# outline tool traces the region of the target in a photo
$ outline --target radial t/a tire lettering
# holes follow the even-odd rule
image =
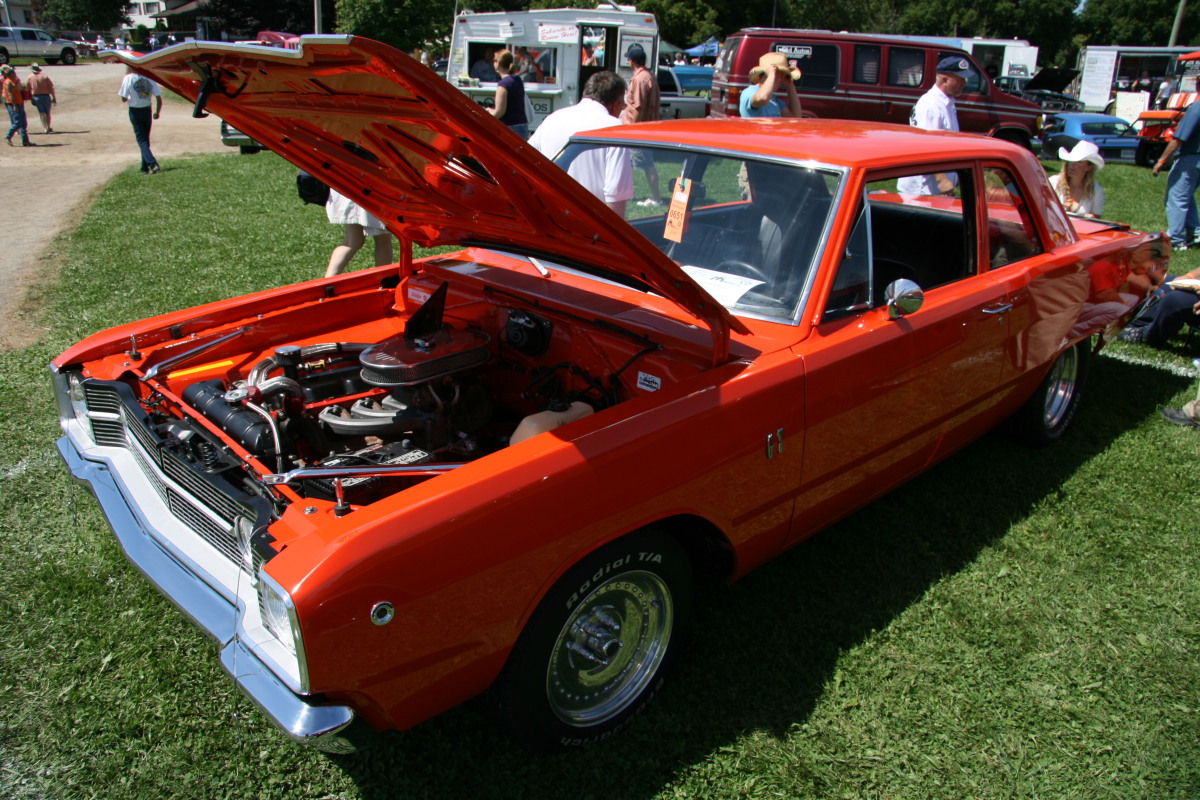
[[[620,731],[642,712],[661,687],[691,628],[693,576],[686,552],[670,537],[657,531],[644,530],[607,545],[583,559],[563,576],[541,602],[521,635],[488,697],[496,722],[521,745],[535,752],[554,752],[602,741]]]

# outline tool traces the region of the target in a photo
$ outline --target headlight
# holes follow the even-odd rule
[[[67,372],[68,391],[71,407],[76,418],[81,421],[88,422],[87,414],[88,410],[83,382],[80,373],[76,372]]]
[[[264,625],[288,651],[295,655],[299,653],[300,630],[295,608],[289,594],[261,569],[259,573],[258,590],[260,613]]]

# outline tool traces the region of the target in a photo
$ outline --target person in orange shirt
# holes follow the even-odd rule
[[[29,78],[26,84],[27,91],[33,104],[37,110],[45,133],[54,133],[51,124],[51,106],[57,103],[55,90],[53,83],[49,77],[43,74],[39,64],[35,62],[29,65],[33,75]]]
[[[5,138],[9,146],[13,146],[12,136],[19,132],[24,146],[32,146],[28,137],[26,116],[24,104],[26,98],[16,71],[8,64],[0,65],[0,91],[9,114],[11,126]]]

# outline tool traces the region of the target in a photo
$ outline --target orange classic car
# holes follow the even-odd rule
[[[73,475],[90,486],[131,561],[220,645],[221,663],[267,716],[294,739],[338,751],[372,729],[407,728],[482,693],[499,724],[530,749],[551,750],[604,740],[636,717],[680,660],[698,584],[732,580],[906,481],[1002,422],[1041,445],[1061,437],[1077,414],[1092,352],[1113,335],[1168,266],[1164,238],[1105,221],[1068,218],[1032,153],[997,139],[835,120],[693,120],[622,126],[577,134],[551,162],[431,71],[395,49],[363,38],[314,36],[294,51],[194,42],[144,57],[113,56],[228,122],[375,213],[402,242],[400,262],[187,309],[94,334],[51,363],[63,433],[57,447]],[[414,259],[411,245],[458,249]],[[935,173],[951,176],[954,192],[938,194]],[[650,196],[649,170],[666,199]]]

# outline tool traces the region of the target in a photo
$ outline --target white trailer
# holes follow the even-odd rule
[[[624,56],[633,43],[641,44],[647,55],[647,66],[653,69],[658,60],[659,33],[655,15],[614,4],[612,9],[550,9],[508,12],[460,13],[455,21],[446,78],[482,105],[492,106],[498,77],[492,66],[492,55],[503,48],[513,51],[535,116],[530,122],[531,131],[553,110],[579,102],[586,79],[599,70],[611,70],[630,80],[632,73]]]
[[[1152,97],[1164,76],[1171,77],[1176,76],[1176,61],[1179,56],[1196,50],[1195,46],[1151,47],[1114,46],[1088,46],[1081,49],[1077,61],[1079,71],[1077,96],[1089,111],[1103,111],[1109,107],[1116,91],[1137,91],[1145,88],[1137,83],[1142,78],[1148,78],[1151,86],[1149,93]]]

